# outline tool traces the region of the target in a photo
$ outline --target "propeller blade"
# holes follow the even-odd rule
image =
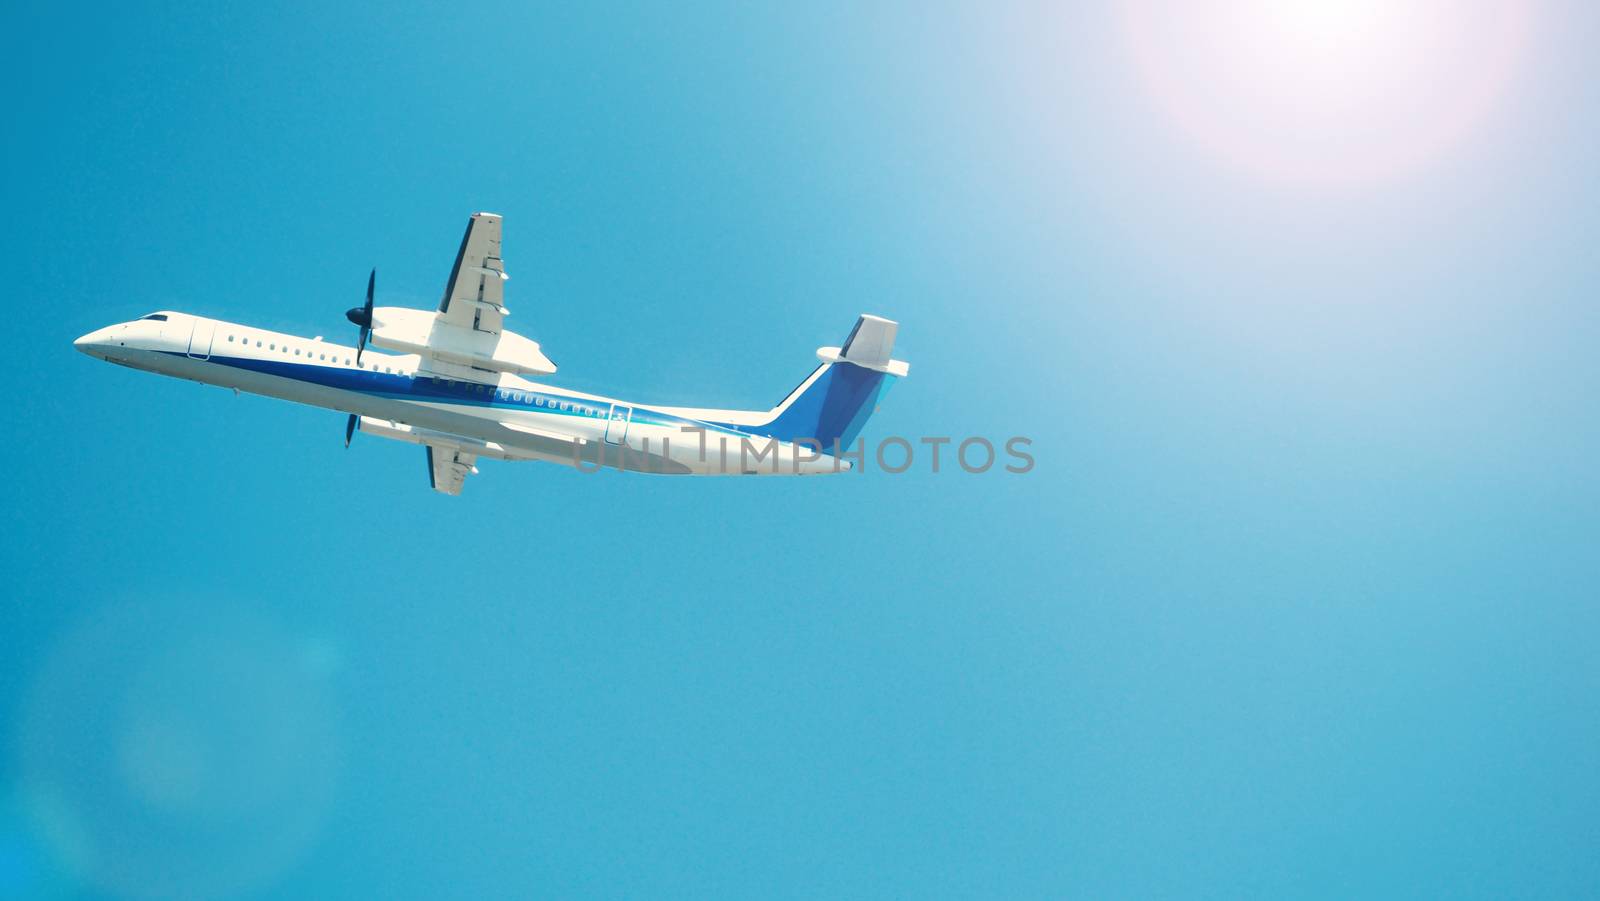
[[[350,446],[353,434],[357,426],[358,418],[356,414],[351,414],[347,421],[344,444],[346,449]]]
[[[376,271],[374,266],[369,275],[369,279],[364,306],[347,310],[346,317],[360,328],[356,361],[359,367],[361,360],[361,356],[371,331],[374,301],[375,275]]]

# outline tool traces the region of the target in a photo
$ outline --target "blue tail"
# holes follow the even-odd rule
[[[862,315],[842,348],[824,347],[817,352],[824,363],[774,409],[768,422],[750,429],[784,441],[814,439],[825,450],[832,450],[836,442],[846,448],[853,443],[878,403],[896,378],[908,374],[908,364],[890,359],[898,323],[874,316]]]

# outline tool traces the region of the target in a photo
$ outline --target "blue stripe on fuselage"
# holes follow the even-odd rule
[[[393,400],[524,411],[605,420],[611,401],[598,401],[520,388],[504,388],[443,378],[320,365],[316,363],[233,357],[214,354],[207,360],[192,358],[182,351],[159,351],[170,356],[192,359],[311,384]],[[632,422],[675,429],[689,427],[728,432],[740,436],[756,434],[726,424],[702,422],[635,406]],[[587,416],[574,409],[573,405],[595,409],[598,415]],[[559,403],[568,403],[568,410],[559,409]]]

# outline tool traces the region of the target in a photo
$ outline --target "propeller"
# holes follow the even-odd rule
[[[352,438],[358,422],[358,416],[355,414],[351,414],[347,421],[344,444],[346,449],[350,446]]]
[[[374,296],[375,278],[375,267],[369,276],[365,302],[364,306],[352,308],[346,312],[347,319],[360,328],[356,362],[359,367],[362,353],[371,332]]]

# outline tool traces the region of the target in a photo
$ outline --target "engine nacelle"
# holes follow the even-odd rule
[[[556,372],[556,365],[541,352],[539,344],[517,333],[503,329],[492,332],[455,325],[444,320],[438,312],[397,307],[378,307],[373,309],[371,342],[385,349],[434,357],[447,362],[493,371],[524,375],[547,375]]]

